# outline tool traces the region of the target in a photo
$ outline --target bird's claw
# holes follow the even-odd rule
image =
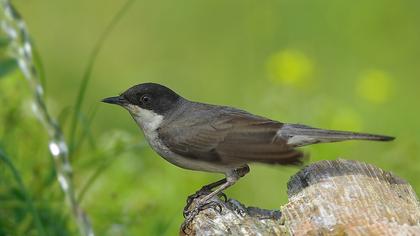
[[[189,209],[194,200],[202,196],[205,196],[211,193],[211,189],[204,187],[203,187],[195,193],[189,196],[188,197],[186,203],[187,203],[183,211],[184,219],[188,215]],[[227,195],[224,193],[222,192],[217,195],[221,198],[223,198],[223,201],[226,202],[228,201]]]
[[[219,214],[222,213],[222,208],[223,210],[222,204],[216,201],[210,201],[206,203],[205,203],[201,206],[199,208],[199,212],[207,209],[211,208],[218,212]]]
[[[184,211],[184,216],[185,220],[181,226],[182,231],[186,234],[187,234],[185,230],[190,229],[190,225],[193,220],[201,211],[211,208],[219,213],[219,214],[222,213],[222,208],[223,208],[221,203],[216,201],[210,201],[206,202],[200,202],[191,210]]]
[[[186,235],[188,235],[187,231],[188,230],[186,229],[191,230],[190,224],[195,216],[190,218],[189,216],[187,219],[185,219],[181,226],[181,228],[182,232]]]
[[[191,210],[185,210],[184,213],[184,218],[189,218],[192,213],[197,212],[197,214],[201,211],[211,208],[220,213],[222,212],[222,209],[223,207],[221,203],[216,201],[207,201],[209,202],[199,203]]]
[[[189,196],[188,197],[186,203],[187,203],[185,207],[184,206],[183,215],[185,219],[187,217],[189,213],[189,209],[191,205],[194,201],[196,199],[202,196],[203,196],[207,195],[211,193],[211,190],[207,188],[203,187],[195,193]]]
[[[221,198],[223,198],[223,201],[226,203],[228,200],[227,195],[225,193],[221,192],[221,194],[220,192],[218,196]]]

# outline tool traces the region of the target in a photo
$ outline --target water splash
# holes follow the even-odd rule
[[[69,154],[67,145],[62,132],[58,124],[49,113],[46,106],[44,98],[44,91],[40,82],[40,78],[33,60],[32,46],[28,32],[25,23],[13,7],[8,0],[0,0],[0,29],[8,36],[9,42],[9,51],[11,56],[15,58],[19,67],[25,78],[29,84],[34,96],[32,107],[35,114],[44,126],[50,137],[49,148],[50,152],[53,157],[57,174],[58,181],[65,195],[67,201],[76,220],[81,234],[88,236],[94,236],[93,230],[87,216],[77,203],[72,182],[72,169],[68,158]]]

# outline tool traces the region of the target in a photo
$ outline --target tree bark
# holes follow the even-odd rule
[[[288,183],[288,192],[289,202],[280,208],[281,210],[267,210],[251,207],[246,207],[234,199],[230,199],[226,202],[218,198],[213,198],[222,205],[222,212],[210,208],[202,211],[194,218],[186,231],[180,231],[180,235],[420,235],[420,204],[412,187],[404,180],[390,173],[374,166],[360,162],[347,160],[336,160],[334,161],[321,161],[308,166],[292,176]],[[191,207],[195,206],[194,202]]]

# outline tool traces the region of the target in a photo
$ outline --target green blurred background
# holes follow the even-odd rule
[[[164,161],[146,145],[142,134],[125,110],[99,103],[102,98],[115,95],[138,83],[155,82],[164,84],[191,100],[234,106],[280,121],[299,123],[325,128],[371,132],[396,136],[397,140],[391,143],[352,142],[320,145],[303,149],[311,154],[310,162],[327,159],[343,158],[364,161],[390,171],[410,182],[416,191],[420,192],[419,165],[420,143],[420,45],[420,1],[413,0],[335,1],[288,1],[222,0],[148,1],[136,0],[106,41],[97,58],[87,90],[77,135],[80,145],[70,156],[74,171],[75,187],[82,206],[88,214],[98,235],[173,235],[178,233],[186,197],[205,184],[218,179],[221,175],[183,170]],[[14,0],[14,4],[26,22],[45,69],[47,102],[52,114],[58,118],[67,138],[70,133],[70,123],[76,98],[89,55],[101,33],[124,2],[107,0],[77,0],[67,1],[45,0]],[[56,180],[53,164],[47,148],[47,135],[30,110],[31,93],[20,72],[15,70],[0,77],[0,147],[8,155],[22,178],[49,235],[77,235],[77,231]],[[290,167],[251,165],[251,173],[225,193],[246,204],[266,208],[278,208],[287,201],[286,182],[299,169]],[[39,235],[24,203],[22,190],[18,187],[8,166],[0,162],[0,235]]]

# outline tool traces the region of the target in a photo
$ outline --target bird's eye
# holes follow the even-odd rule
[[[151,101],[151,97],[148,95],[143,95],[140,100],[141,100],[141,101],[143,104],[147,104]]]

